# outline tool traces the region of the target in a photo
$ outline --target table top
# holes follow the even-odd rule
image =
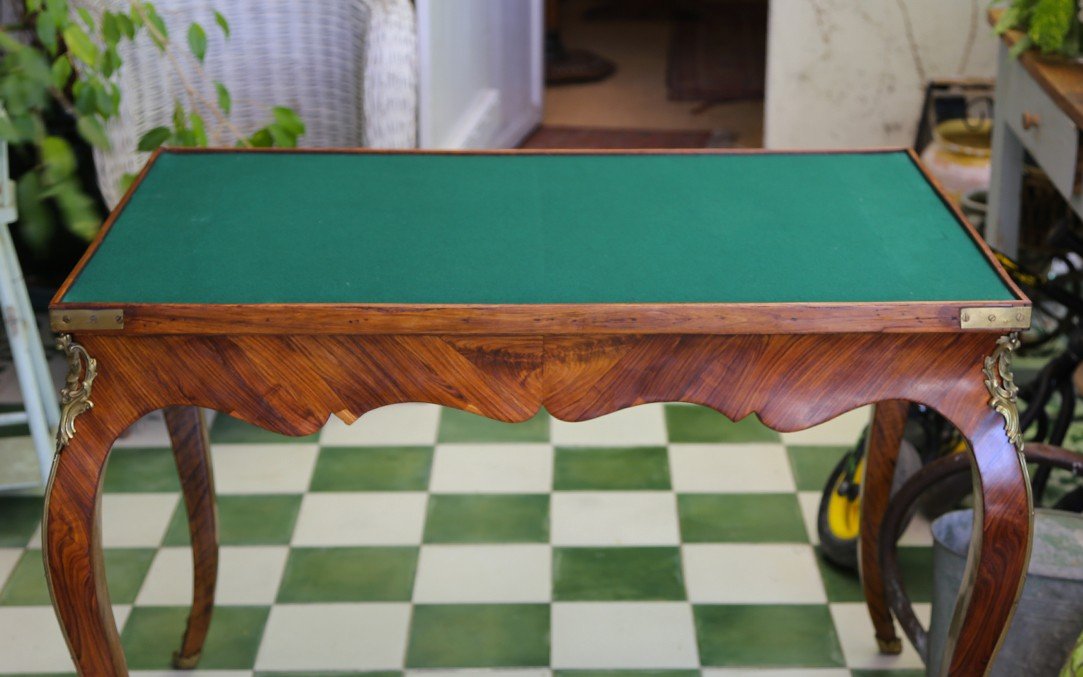
[[[650,306],[789,305],[1026,304],[907,151],[796,153],[661,152],[513,153],[247,152],[220,150],[158,153],[55,300],[54,308],[204,306],[272,307],[323,304],[343,306]]]

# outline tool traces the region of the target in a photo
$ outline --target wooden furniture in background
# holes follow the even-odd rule
[[[1083,216],[1083,160],[1080,131],[1083,127],[1083,65],[1063,60],[1044,58],[1030,50],[1015,58],[1008,53],[1020,35],[1009,31],[999,45],[992,157],[992,170],[985,235],[992,246],[1013,258],[1018,256],[1019,232],[1024,153],[1029,153],[1076,214]],[[990,20],[994,22],[998,12],[990,13]]]

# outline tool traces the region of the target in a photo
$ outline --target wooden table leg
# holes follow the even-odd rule
[[[172,445],[187,510],[194,568],[193,603],[180,649],[173,656],[173,667],[180,669],[193,669],[199,661],[212,616],[218,567],[218,528],[209,438],[202,411],[197,407],[170,407],[163,410]]]
[[[76,668],[81,675],[127,675],[127,668],[108,594],[102,554],[100,501],[105,465],[113,443],[120,433],[140,416],[130,407],[125,407],[107,382],[94,389],[94,405],[90,404],[90,386],[96,371],[96,365],[77,344],[61,344],[69,355],[70,370],[67,385],[62,392],[62,407],[57,454],[46,493],[43,533],[46,576],[55,609]]]
[[[1013,614],[1029,561],[1032,534],[1033,510],[1028,479],[1022,458],[1005,433],[1004,418],[990,409],[963,432],[971,442],[975,483],[975,523],[962,591],[953,617],[944,651],[943,672],[950,675],[983,675],[999,647]]]
[[[865,450],[865,471],[862,483],[859,554],[861,581],[880,652],[887,654],[901,653],[902,643],[897,634],[888,605],[879,559],[879,543],[880,525],[890,497],[898,453],[903,436],[909,405],[906,401],[892,400],[876,404]]]

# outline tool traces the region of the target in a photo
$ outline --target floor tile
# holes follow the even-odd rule
[[[216,605],[270,605],[274,602],[289,548],[260,546],[238,547],[220,547]],[[137,603],[142,606],[168,606],[189,604],[192,597],[192,553],[189,547],[168,547],[159,550],[139,592]]]
[[[25,547],[41,524],[43,499],[37,496],[17,496],[0,494],[0,513],[3,517],[0,521],[0,547]]]
[[[569,422],[553,419],[551,426],[551,440],[554,445],[565,446],[580,446],[664,445],[667,441],[663,405],[659,404],[645,404],[619,411],[586,421],[576,422]]]
[[[826,605],[696,605],[694,609],[701,661],[704,666],[765,667],[845,667],[842,650],[832,624],[832,617]]]
[[[416,545],[420,543],[425,518],[426,494],[418,492],[373,492],[369,493],[312,493],[304,496],[293,537],[293,546],[401,545]]]
[[[700,677],[700,672],[695,669],[561,669],[552,672],[554,677]]]
[[[666,492],[557,492],[552,495],[551,518],[551,540],[554,545],[562,546],[676,545],[680,542],[676,506],[673,494]]]
[[[549,602],[551,595],[551,555],[549,545],[519,545],[426,545],[422,547],[413,598],[417,604],[432,603]]]
[[[841,459],[852,447],[842,446],[826,446],[788,445],[787,450],[798,490],[805,491],[822,492],[831,473]]]
[[[106,573],[110,598],[114,604],[132,604],[154,557],[154,549],[107,549],[104,553]],[[41,550],[26,550],[5,584],[0,589],[0,605],[9,606],[51,605],[45,574]]]
[[[818,668],[774,669],[716,668],[718,669],[706,669],[702,671],[702,677],[850,677],[850,671],[846,669]],[[882,677],[890,677],[886,675]]]
[[[326,447],[321,449],[311,481],[310,491],[425,491],[428,486],[433,454],[432,447]]]
[[[218,496],[216,501],[218,510],[219,538],[221,545],[285,545],[290,541],[301,505],[302,495],[245,495],[241,496]],[[189,545],[187,514],[184,504],[180,502],[175,511],[163,542],[167,546]]]
[[[401,667],[408,632],[410,605],[403,603],[358,603],[349,604],[278,605],[272,609],[256,664],[258,670],[305,670],[316,671],[339,670],[387,670]]]
[[[552,487],[553,457],[552,446],[541,444],[473,444],[469,445],[439,445],[436,449],[430,486],[431,491],[443,493],[547,493]]]
[[[560,491],[589,490],[668,490],[670,486],[669,466],[665,446],[652,447],[559,447],[555,451],[554,489]]]
[[[161,543],[172,514],[178,503],[180,497],[174,493],[143,493],[139,494],[104,494],[101,499],[102,507],[102,542],[105,548],[158,547]]]
[[[19,548],[0,548],[0,590],[2,590],[8,579],[23,555],[23,549]]]
[[[162,410],[155,410],[144,416],[129,427],[114,444],[114,448],[143,447],[156,447],[163,448],[171,446]],[[215,412],[206,410],[207,421],[213,425]]]
[[[553,598],[559,601],[653,601],[686,599],[684,580],[682,572],[680,550],[675,547],[611,547],[607,548],[558,548],[553,551]]]
[[[361,602],[410,601],[419,551],[416,547],[346,547],[342,548],[294,548],[290,552],[277,597],[278,603]]]
[[[114,449],[110,454],[104,481],[104,492],[180,492],[180,485],[176,466],[171,448],[134,447]]]
[[[669,441],[675,443],[728,443],[779,442],[779,434],[763,425],[755,416],[749,416],[737,422],[731,421],[720,413],[707,407],[679,404],[665,405],[665,415]]]
[[[349,427],[335,416],[331,418],[320,435],[320,444],[327,446],[431,446],[435,443],[441,408],[434,405],[426,404],[408,403],[385,406],[367,412]]]
[[[920,547],[903,547],[898,549],[899,564],[907,594],[913,602],[930,602],[933,582],[932,567],[932,548]],[[825,561],[821,555],[817,553],[817,560],[829,601],[834,602],[864,602],[864,597],[857,572],[842,570]]]
[[[927,518],[919,512],[914,516],[899,540],[899,546],[922,546],[931,547],[933,544],[931,525]]]
[[[784,446],[772,443],[747,443],[743,444],[673,444],[668,448],[674,489],[682,493],[736,493],[793,492],[794,485]]]
[[[415,605],[406,662],[409,668],[498,667],[531,667],[548,665],[550,650],[549,644],[550,624],[549,606],[544,604],[469,604]]]
[[[852,668],[899,669],[921,668],[923,665],[919,656],[904,638],[902,654],[894,656],[887,656],[879,653],[872,624],[865,603],[831,604],[831,613],[846,659],[847,665]],[[930,605],[926,604],[915,604],[914,611],[923,624],[928,627]]]
[[[74,668],[52,606],[36,606],[32,607],[0,607],[0,665],[5,673],[72,672]]]
[[[438,442],[443,443],[508,443],[549,442],[550,417],[544,410],[527,421],[515,423],[501,422],[468,412],[450,408],[444,408],[441,413],[439,425]]]
[[[311,444],[224,444],[212,446],[216,490],[220,494],[293,494],[302,493],[308,489],[318,451],[317,445]]]
[[[549,494],[517,495],[482,495],[434,494],[429,497],[427,517],[424,533],[424,543],[522,543],[549,542]]]
[[[183,634],[189,610],[187,606],[169,607],[133,607],[122,634],[122,642],[130,669],[167,669],[170,665],[172,654],[178,647]],[[269,609],[265,607],[241,607],[224,606],[216,608],[200,662],[200,669],[252,669],[262,636]]]
[[[482,669],[477,668],[459,669],[412,669],[412,671],[406,671],[406,677],[550,677],[548,669],[541,668],[529,669],[517,668],[503,669],[487,667]]]
[[[319,435],[312,435],[300,437],[289,436],[269,431],[224,414],[218,414],[210,426],[210,437],[212,445],[223,444],[234,444],[257,445],[282,443],[289,444],[316,443]]]
[[[782,441],[788,445],[830,445],[853,446],[859,438],[862,431],[871,421],[872,406],[857,409],[843,414],[827,422],[806,430],[788,433],[782,433]]]
[[[796,603],[823,603],[827,601],[811,546],[783,544],[688,544],[682,549],[689,599],[695,603],[751,604]]]
[[[691,608],[687,603],[665,602],[624,602],[610,603],[570,602],[554,604],[552,609],[553,637],[552,664],[554,668],[686,668],[697,666],[697,651]]]
[[[807,542],[807,535],[796,497],[792,494],[684,494],[678,496],[681,536],[685,542],[747,542],[754,543],[777,542]]]
[[[822,497],[821,491],[801,491],[796,494],[801,513],[802,521],[804,523],[810,542],[814,545],[819,545],[818,520],[819,505]]]

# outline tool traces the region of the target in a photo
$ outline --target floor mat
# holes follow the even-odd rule
[[[671,130],[625,129],[544,125],[539,128],[524,141],[521,147],[528,149],[565,149],[578,148],[625,149],[650,148],[654,149],[683,148],[733,147],[736,135],[723,131],[697,130]]]
[[[767,3],[762,0],[731,0],[720,3],[704,3],[694,16],[677,17],[674,23],[667,64],[667,87],[669,100],[716,102],[763,98],[765,77],[767,17]]]

